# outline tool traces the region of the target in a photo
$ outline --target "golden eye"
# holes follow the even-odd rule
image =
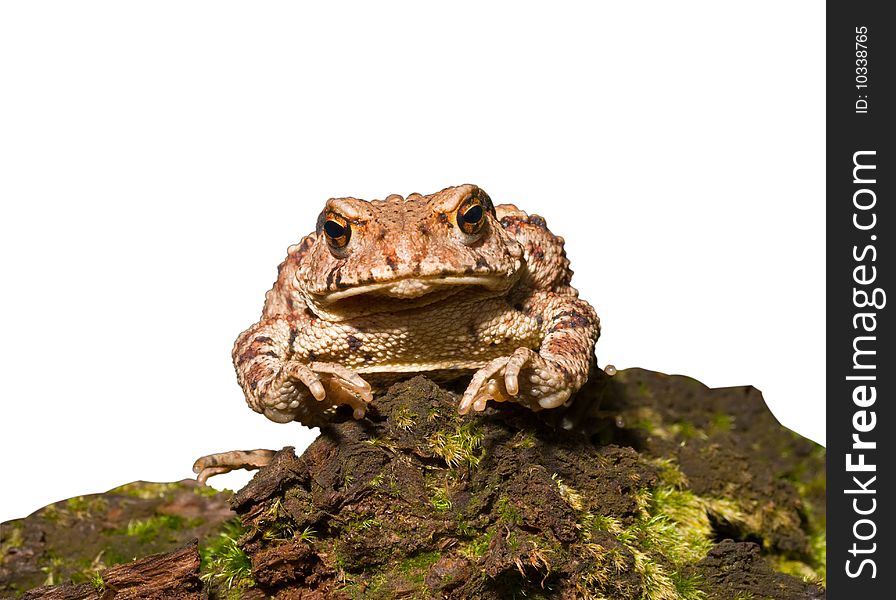
[[[344,248],[348,243],[351,236],[351,228],[349,223],[341,216],[334,214],[328,214],[323,225],[323,230],[326,236],[328,242],[333,248],[340,249]]]
[[[457,212],[457,224],[464,233],[471,234],[477,233],[485,222],[485,210],[478,197],[472,196],[462,203]]]

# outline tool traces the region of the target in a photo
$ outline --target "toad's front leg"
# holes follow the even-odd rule
[[[533,295],[523,306],[523,312],[542,315],[544,336],[538,351],[524,347],[519,348],[510,356],[497,358],[475,373],[459,405],[460,414],[466,414],[470,409],[483,411],[488,400],[517,402],[537,411],[562,406],[587,380],[594,358],[594,346],[600,334],[599,318],[588,303],[576,297],[571,289],[568,293],[542,292]]]
[[[326,413],[341,403],[351,405],[355,419],[363,418],[366,406],[373,398],[370,384],[351,369],[335,363],[311,361],[294,347],[298,331],[307,324],[291,319],[277,317],[262,321],[240,335],[234,346],[233,357],[238,379],[250,407],[276,422],[283,423],[295,420],[310,427],[319,426],[326,422]]]
[[[322,426],[327,420],[327,415],[337,405],[346,404],[352,407],[354,418],[360,419],[366,414],[366,406],[373,398],[371,387],[362,377],[347,367],[333,363],[302,360],[302,354],[292,347],[303,324],[294,319],[275,317],[260,322],[240,335],[234,346],[233,357],[238,379],[250,407],[279,424],[296,420],[309,427]],[[269,450],[225,452],[202,457],[195,462],[194,469],[202,483],[209,477],[236,469],[254,469],[268,464],[274,452]]]

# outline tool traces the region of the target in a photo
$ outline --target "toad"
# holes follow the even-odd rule
[[[543,218],[523,212],[512,204],[495,205],[483,190],[469,183],[428,195],[390,196],[382,200],[366,201],[350,197],[329,199],[317,219],[316,230],[289,248],[273,288],[268,292],[260,320],[237,337],[232,353],[238,381],[251,408],[278,423],[297,421],[310,427],[325,425],[344,404],[356,420],[364,417],[376,389],[400,376],[421,373],[438,380],[473,375],[457,406],[460,413],[484,410],[488,401],[515,402],[536,411],[564,406],[585,381],[594,365],[594,346],[601,328],[594,310],[569,283],[572,275],[563,247],[564,240],[549,231]],[[193,468],[201,479],[237,468],[255,468],[270,461],[271,451],[239,451],[202,457]]]

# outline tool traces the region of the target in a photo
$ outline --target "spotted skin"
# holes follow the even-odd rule
[[[534,410],[561,407],[584,384],[594,364],[594,346],[601,328],[595,310],[569,285],[572,275],[561,238],[550,233],[543,218],[523,212],[510,203],[494,206],[486,193],[474,185],[462,185],[428,195],[393,196],[370,202],[353,198],[329,199],[319,217],[316,230],[289,249],[273,287],[267,294],[261,320],[238,336],[232,352],[238,379],[250,407],[277,422],[298,421],[311,427],[325,424],[339,405],[349,405],[355,418],[362,418],[378,387],[401,374],[422,373],[471,378],[459,405],[460,412],[484,409],[488,400],[517,402]],[[221,470],[220,454],[206,466]]]

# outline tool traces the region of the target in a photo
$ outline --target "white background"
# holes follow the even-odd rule
[[[715,2],[615,3],[451,3],[443,9],[421,2],[334,4],[196,2],[108,3],[7,2],[0,5],[0,383],[0,458],[2,465],[0,520],[23,516],[50,502],[139,479],[170,481],[192,476],[191,463],[198,455],[230,449],[309,444],[311,430],[269,422],[246,407],[228,356],[235,336],[255,321],[287,247],[311,229],[328,196],[382,197],[391,193],[429,192],[464,182],[478,183],[495,199],[544,215],[553,231],[565,237],[580,294],[595,305],[605,326],[597,348],[600,363],[688,374],[712,386],[754,384],[782,423],[820,442],[824,442],[824,6],[816,2],[754,2],[747,6]],[[214,482],[236,488],[242,480],[228,475]]]

